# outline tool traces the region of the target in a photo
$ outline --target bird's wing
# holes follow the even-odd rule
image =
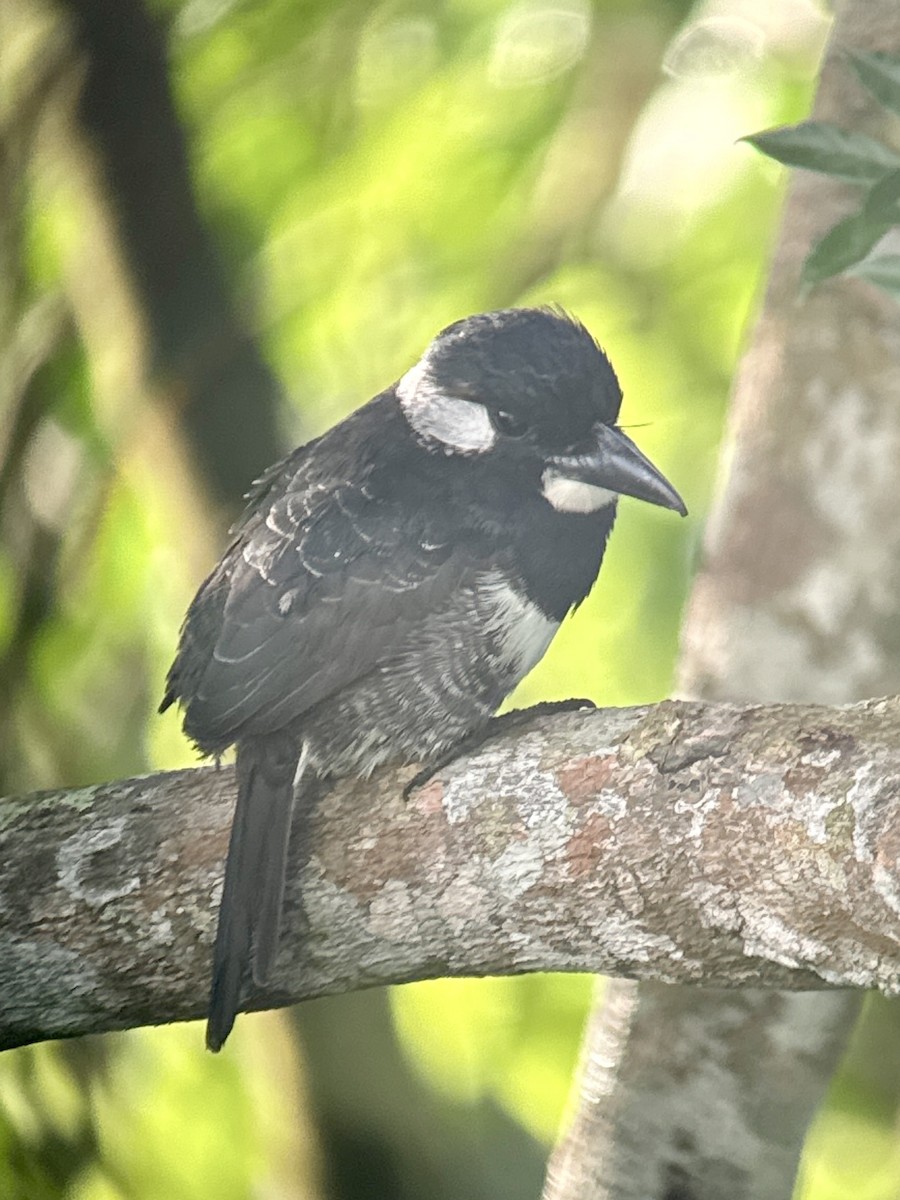
[[[345,483],[330,489],[309,481],[263,496],[255,512],[245,519],[226,557],[201,590],[186,619],[180,651],[170,678],[170,691],[185,704],[185,729],[203,749],[215,749],[239,738],[279,730],[319,702],[370,672],[457,592],[471,586],[490,555],[490,537],[473,532],[461,538],[436,535],[433,502],[426,520],[420,507],[377,495],[364,484]]]

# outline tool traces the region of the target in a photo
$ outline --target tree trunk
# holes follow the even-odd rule
[[[799,287],[801,265],[812,244],[852,207],[858,193],[838,182],[801,173],[792,185],[763,312],[736,383],[731,420],[729,470],[707,531],[705,563],[695,585],[683,633],[682,687],[704,699],[839,702],[900,691],[900,656],[895,652],[900,574],[900,512],[896,503],[900,434],[900,324],[895,303],[874,288],[849,280],[834,280],[802,299]],[[859,1006],[858,995],[775,996],[763,992],[715,993],[651,984],[614,984],[605,1011],[598,1006],[586,1035],[581,1105],[574,1123],[551,1162],[544,1200],[786,1200],[792,1193],[806,1129],[824,1094]],[[844,54],[849,48],[900,53],[900,11],[895,0],[847,0],[839,5],[815,105],[814,118],[877,134],[884,114],[860,87]]]

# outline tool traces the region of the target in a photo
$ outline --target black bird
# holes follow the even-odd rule
[[[686,513],[677,492],[616,426],[622,395],[610,362],[585,328],[560,310],[512,309],[471,316],[444,329],[407,374],[343,421],[271,468],[255,484],[228,548],[188,609],[161,710],[180,700],[186,733],[206,756],[236,745],[238,786],[215,947],[206,1044],[217,1051],[231,1031],[245,983],[267,981],[277,950],[293,799],[303,806],[317,777],[370,774],[380,763],[446,760],[453,748],[483,729],[506,696],[541,658],[564,617],[585,599],[597,576],[620,493]]]

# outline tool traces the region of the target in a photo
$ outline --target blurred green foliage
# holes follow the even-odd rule
[[[730,378],[765,266],[779,199],[778,175],[735,142],[753,128],[799,120],[807,111],[827,21],[807,0],[759,5],[755,21],[739,3],[689,4],[681,0],[450,0],[440,5],[263,0],[158,0],[156,13],[168,26],[172,77],[202,211],[216,236],[231,284],[291,402],[284,415],[287,443],[315,433],[401,374],[440,327],[471,311],[522,303],[562,302],[589,325],[616,363],[626,397],[622,421],[688,500],[688,523],[625,500],[599,585],[516,696],[516,703],[575,694],[613,705],[655,701],[672,689],[679,619],[710,493]],[[125,340],[114,310],[88,309],[96,233],[71,177],[52,163],[28,177],[24,300],[58,290],[72,296],[78,325],[43,369],[40,385],[52,401],[25,457],[26,492],[62,545],[54,595],[26,651],[26,679],[9,713],[18,757],[5,776],[17,788],[68,784],[194,761],[174,714],[153,714],[182,613],[199,579],[195,555],[185,551],[194,518],[176,503],[167,460],[134,434],[144,398],[120,384],[137,349]],[[0,1060],[0,1135],[20,1150],[0,1160],[0,1196],[32,1200],[62,1194],[81,1200],[242,1198],[255,1193],[279,1114],[260,1111],[259,1073],[245,1055],[205,1056],[199,1032],[189,1026],[109,1038],[107,1065],[85,1077],[68,1058],[41,1047]],[[569,1091],[590,980],[537,978],[429,983],[396,990],[393,1001],[398,1032],[421,1075],[461,1104],[490,1095],[549,1145]],[[836,1143],[873,1200],[897,1195],[900,1166],[885,1120],[853,1100],[832,1114],[824,1151],[809,1164],[807,1197],[843,1196],[827,1163]],[[19,603],[10,554],[0,550],[0,647]],[[75,1164],[64,1189],[52,1164]],[[247,1035],[265,1030],[245,1017]]]
[[[201,1196],[250,1196],[260,1181],[273,1177],[265,1158],[277,1144],[285,1118],[292,1116],[290,1092],[261,1093],[255,1085],[246,1057],[214,1058],[196,1053],[203,1029],[195,1025],[141,1031],[139,1035],[108,1035],[98,1061],[68,1051],[60,1056],[53,1045],[42,1045],[7,1054],[0,1072],[0,1110],[4,1114],[5,1151],[0,1157],[0,1194],[11,1200],[47,1200],[64,1195],[75,1200],[183,1200]],[[285,1115],[272,1112],[281,1104]]]

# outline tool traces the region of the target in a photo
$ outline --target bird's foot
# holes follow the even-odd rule
[[[596,709],[596,704],[592,700],[583,698],[543,702],[521,709],[516,709],[490,720],[484,727],[462,739],[449,749],[428,763],[403,788],[403,797],[407,802],[413,793],[431,780],[442,769],[458,759],[472,753],[488,741],[519,728],[535,718],[567,712]]]

